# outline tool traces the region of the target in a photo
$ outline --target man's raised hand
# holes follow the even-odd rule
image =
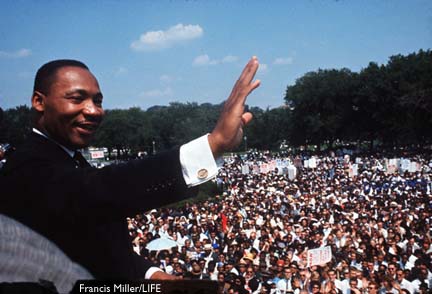
[[[243,137],[243,127],[252,120],[252,114],[248,112],[244,112],[244,107],[247,96],[261,84],[259,80],[252,81],[258,69],[259,65],[258,59],[254,56],[248,62],[239,78],[235,84],[231,93],[227,100],[225,101],[224,106],[217,123],[216,126],[210,134],[208,140],[214,157],[218,157],[224,152],[232,149],[239,145]]]

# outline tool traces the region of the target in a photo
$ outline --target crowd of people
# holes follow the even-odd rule
[[[318,293],[333,294],[386,293],[403,294],[428,293],[432,287],[431,236],[432,157],[426,155],[409,158],[419,167],[414,171],[389,170],[382,155],[355,157],[357,171],[354,176],[348,169],[355,160],[341,154],[314,157],[316,167],[306,168],[301,164],[296,166],[296,177],[290,180],[287,173],[276,168],[265,173],[254,172],[252,166],[280,159],[303,163],[308,157],[284,158],[264,153],[250,153],[246,156],[228,158],[215,181],[223,192],[215,197],[201,203],[186,203],[183,207],[154,210],[128,219],[128,225],[133,241],[133,249],[144,258],[149,259],[167,273],[193,279],[206,279],[218,281],[224,293]],[[311,266],[307,261],[307,250],[330,245],[332,254],[330,262]],[[147,251],[146,244],[158,238],[172,239],[177,243],[171,250]],[[252,167],[245,172],[244,165]]]

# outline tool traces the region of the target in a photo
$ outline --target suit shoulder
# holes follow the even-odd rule
[[[32,167],[43,164],[51,164],[71,161],[69,155],[56,144],[38,135],[34,135],[29,137],[25,143],[17,147],[17,149],[8,157],[5,165],[2,170],[3,175],[28,167]]]

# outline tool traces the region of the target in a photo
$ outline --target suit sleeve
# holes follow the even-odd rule
[[[178,148],[144,159],[131,161],[124,164],[112,165],[100,169],[90,168],[79,169],[70,163],[58,164],[58,162],[43,158],[30,158],[19,171],[20,177],[15,177],[16,183],[9,183],[13,186],[23,186],[23,179],[27,180],[28,188],[27,192],[25,186],[21,188],[26,196],[27,204],[52,214],[56,217],[69,218],[70,222],[82,221],[82,218],[92,218],[109,221],[136,214],[150,209],[159,207],[191,197],[197,193],[197,189],[188,189],[183,177]],[[43,199],[36,199],[31,197],[34,188],[38,189],[36,194],[42,195]]]

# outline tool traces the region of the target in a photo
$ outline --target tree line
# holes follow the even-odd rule
[[[345,69],[318,70],[306,74],[297,80],[295,84],[286,88],[285,102],[290,107],[291,121],[290,142],[295,145],[302,144],[314,144],[319,145],[326,143],[331,146],[336,140],[352,142],[377,142],[389,147],[394,147],[431,144],[432,134],[431,130],[432,124],[432,50],[421,51],[404,56],[400,55],[391,56],[387,64],[382,65],[372,62],[358,73]]]
[[[386,64],[379,65],[373,61],[357,73],[346,68],[340,69],[319,69],[305,74],[286,89],[283,106],[272,109],[262,109],[258,107],[245,107],[254,114],[254,119],[245,130],[245,137],[239,151],[251,148],[264,149],[278,149],[282,141],[293,147],[308,145],[315,145],[319,149],[343,143],[366,144],[372,148],[377,144],[388,147],[426,146],[432,143],[432,50],[420,50],[412,54],[391,56]],[[203,134],[211,131],[216,122],[223,105],[206,103],[202,104],[173,102],[168,106],[155,106],[145,110],[135,107],[127,109],[117,109],[107,110],[105,118],[93,143],[94,146],[120,150],[124,153],[142,151],[152,153],[154,147],[157,151],[182,144]],[[0,128],[0,142],[8,142],[16,145],[23,141],[31,128],[31,109],[25,105],[3,111],[3,118]]]

